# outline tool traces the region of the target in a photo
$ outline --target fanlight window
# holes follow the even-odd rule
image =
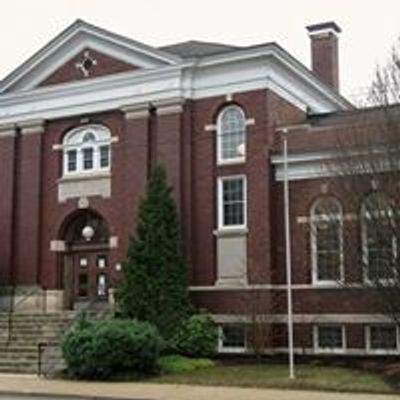
[[[218,163],[242,161],[245,161],[246,145],[246,122],[244,113],[242,109],[235,105],[225,107],[218,116],[217,133],[217,153]]]
[[[384,195],[380,193],[373,193],[366,198],[363,203],[361,209],[361,227],[362,237],[363,263],[366,280],[374,282],[393,279],[396,270],[395,266],[397,249],[396,251],[396,227],[394,210],[388,198]]]
[[[313,282],[337,282],[343,279],[343,243],[342,230],[343,218],[341,206],[335,198],[325,197],[316,201],[311,209],[311,227],[312,264],[313,266]]]
[[[98,171],[106,171],[110,169],[111,163],[111,153],[110,148],[111,138],[111,134],[108,128],[100,125],[88,125],[71,130],[65,137],[62,145],[63,151],[63,169],[64,175],[70,175],[78,173],[90,173]]]

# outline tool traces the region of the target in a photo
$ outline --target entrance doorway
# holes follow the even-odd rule
[[[103,301],[108,299],[108,254],[104,251],[94,252],[78,252],[73,257],[74,281],[72,285],[73,286],[74,298],[78,301],[94,301],[96,300]]]
[[[109,232],[108,227],[105,221],[101,216],[91,210],[86,210],[74,216],[66,226],[64,238],[66,245],[66,252],[64,258],[63,272],[65,308],[70,309],[77,303],[84,303],[103,302],[108,301],[108,293],[110,277],[109,242]]]

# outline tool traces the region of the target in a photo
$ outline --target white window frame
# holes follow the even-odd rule
[[[64,169],[62,169],[68,173],[68,174],[72,174],[79,170],[78,152],[77,149],[73,148],[71,149],[67,149],[64,153],[63,155],[64,159]],[[69,154],[73,152],[75,155],[75,169],[73,170],[69,170]]]
[[[367,353],[378,355],[389,355],[398,354],[400,353],[399,326],[394,323],[377,323],[373,324],[370,324],[365,326],[365,339],[366,349]],[[386,326],[391,326],[396,328],[396,349],[391,350],[387,349],[372,349],[371,346],[371,327],[378,326]]]
[[[338,285],[344,281],[344,261],[343,238],[343,209],[341,204],[336,198],[332,197],[320,197],[314,201],[310,211],[310,235],[311,253],[312,275],[312,283],[315,285]],[[326,200],[333,200],[338,207],[339,212],[337,213],[337,217],[339,221],[339,240],[340,252],[339,256],[340,260],[339,269],[339,280],[322,280],[318,278],[318,262],[317,243],[318,239],[315,230],[315,225],[326,220],[323,216],[316,216],[314,213],[316,208],[320,202]],[[327,221],[329,221],[329,215]]]
[[[247,177],[243,174],[238,175],[234,175],[224,176],[218,177],[217,190],[217,203],[218,217],[217,215],[218,223],[218,230],[223,231],[246,229],[247,225]],[[240,179],[243,181],[243,224],[233,225],[224,225],[223,188],[223,182],[230,180],[237,180]]]
[[[361,246],[362,250],[363,278],[364,283],[372,285],[375,283],[373,280],[369,279],[369,257],[368,238],[367,227],[365,221],[365,203],[369,196],[376,195],[385,197],[390,203],[390,199],[383,193],[374,192],[365,198],[361,206],[360,215]],[[397,242],[395,234],[392,238],[392,254],[393,258],[397,258]],[[382,278],[378,281],[383,284],[389,284],[395,280],[395,278],[390,278],[386,279]]]
[[[347,347],[346,327],[343,324],[327,323],[325,324],[318,324],[313,326],[313,343],[314,353],[318,353],[340,354],[345,352]],[[337,327],[341,328],[342,340],[342,347],[338,348],[324,348],[319,346],[319,327]]]
[[[232,324],[223,324],[218,326],[218,352],[221,353],[246,353],[248,350],[248,341],[247,328],[245,324],[242,324],[234,323]],[[230,325],[233,326],[242,326],[244,331],[244,346],[240,347],[224,346],[223,339],[223,328]]]
[[[229,164],[244,163],[246,160],[247,138],[247,123],[245,114],[243,109],[239,106],[235,104],[232,104],[225,107],[219,112],[216,125],[217,129],[216,135],[217,139],[217,152],[217,164],[220,165]],[[222,130],[222,121],[225,113],[233,108],[239,110],[243,119],[244,131],[244,139],[243,143],[244,145],[243,154],[236,157],[228,158],[223,158],[223,139],[225,134]]]
[[[111,144],[114,141],[108,128],[102,125],[92,124],[78,127],[72,130],[65,135],[62,146],[57,147],[62,150],[63,164],[63,168],[62,177],[70,177],[108,172],[111,170],[112,159]],[[93,149],[93,167],[90,169],[84,169],[84,158],[83,154],[84,150],[89,148]],[[100,149],[104,146],[109,146],[109,162],[107,167],[101,167],[100,161],[101,155]],[[76,170],[72,171],[68,171],[68,152],[72,150],[76,150]],[[90,132],[94,135],[95,140],[90,142],[84,142],[83,139],[85,135]]]

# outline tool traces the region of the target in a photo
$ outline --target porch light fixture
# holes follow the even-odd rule
[[[88,225],[86,225],[82,230],[82,235],[84,239],[88,242],[92,239],[95,233],[95,232],[92,226]]]

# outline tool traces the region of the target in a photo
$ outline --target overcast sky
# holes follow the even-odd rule
[[[340,39],[341,88],[343,93],[352,99],[362,95],[372,78],[376,64],[384,62],[400,33],[400,0],[248,0],[244,1],[224,0],[37,0],[3,0],[1,6],[1,27],[0,44],[1,52],[0,75],[1,79],[78,18],[128,37],[155,46],[193,39],[244,45],[275,41],[309,67],[310,61],[309,40],[305,30],[305,25],[333,20],[343,29]]]

